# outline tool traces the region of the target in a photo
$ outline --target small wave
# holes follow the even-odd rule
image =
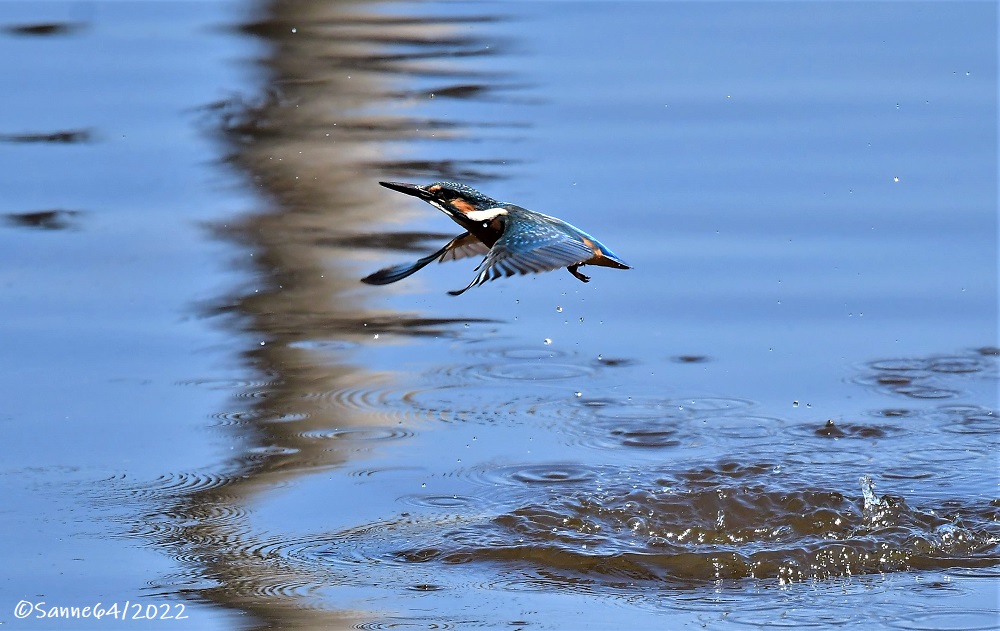
[[[364,426],[362,427],[351,427],[307,430],[298,434],[303,438],[316,440],[359,441],[365,442],[372,441],[378,441],[397,440],[413,436],[413,432],[399,427],[384,427]]]
[[[445,620],[431,617],[392,617],[357,623],[353,628],[363,631],[372,631],[395,630],[405,631],[412,630],[446,630],[455,628],[454,624]],[[422,591],[434,591],[432,590],[418,590]]]
[[[860,384],[882,391],[904,396],[914,399],[940,399],[955,398],[963,394],[964,380],[980,375],[989,374],[996,369],[995,356],[979,352],[972,352],[962,355],[933,356],[922,358],[901,358],[876,360],[865,365],[864,372],[855,380]]]
[[[499,469],[488,477],[508,484],[545,485],[549,490],[547,503],[529,501],[488,518],[470,519],[457,516],[435,521],[402,518],[330,536],[328,544],[314,549],[314,560],[399,564],[398,575],[407,576],[407,567],[420,566],[422,573],[440,572],[443,565],[480,564],[501,574],[517,567],[519,588],[576,590],[584,583],[607,589],[642,582],[685,584],[749,579],[794,582],[919,569],[990,568],[1000,565],[997,507],[951,503],[912,507],[899,495],[876,496],[872,479],[863,478],[860,492],[851,495],[823,488],[775,489],[768,479],[775,475],[773,464],[763,463],[750,467],[724,465],[673,478],[635,473],[618,479],[577,465],[558,464]]]
[[[910,631],[991,631],[998,628],[996,609],[975,609],[973,610],[960,610],[937,612],[930,612],[924,611],[901,617],[894,620],[887,621],[887,626]]]

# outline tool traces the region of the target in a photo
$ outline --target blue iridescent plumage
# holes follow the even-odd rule
[[[591,235],[562,220],[529,210],[513,204],[501,203],[465,185],[449,182],[438,182],[426,186],[389,182],[380,182],[385,187],[423,199],[441,210],[467,230],[434,253],[415,262],[383,269],[363,279],[368,284],[388,284],[403,279],[435,260],[446,261],[486,252],[486,257],[477,268],[478,274],[469,285],[449,294],[458,295],[472,287],[501,277],[554,270],[563,267],[584,283],[590,279],[577,270],[581,265],[595,265],[629,270],[628,265]]]

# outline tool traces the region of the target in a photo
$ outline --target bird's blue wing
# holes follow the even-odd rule
[[[549,271],[582,263],[595,255],[590,246],[553,223],[525,218],[515,215],[507,215],[502,218],[504,229],[502,234],[479,267],[480,272],[470,284],[461,290],[448,292],[457,296],[470,288],[501,277]]]

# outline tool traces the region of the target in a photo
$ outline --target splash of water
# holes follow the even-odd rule
[[[874,491],[876,485],[872,478],[866,474],[860,477],[859,481],[863,496],[865,513],[872,513],[876,508],[884,505],[881,499],[880,500]]]

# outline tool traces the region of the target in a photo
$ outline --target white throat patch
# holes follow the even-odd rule
[[[471,211],[465,214],[466,217],[474,221],[490,221],[501,215],[506,215],[507,211],[502,208],[496,207],[483,210],[475,211]]]

